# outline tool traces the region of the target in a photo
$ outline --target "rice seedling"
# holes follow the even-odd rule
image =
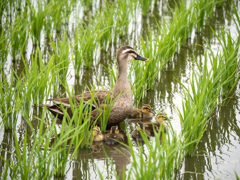
[[[181,122],[183,136],[185,137],[185,143],[197,139],[196,144],[192,144],[185,148],[185,154],[190,154],[194,153],[195,149],[199,142],[205,130],[211,114],[217,105],[225,101],[225,99],[220,100],[219,96],[229,94],[229,89],[231,93],[231,90],[236,86],[235,75],[239,64],[236,51],[238,51],[239,45],[239,40],[233,43],[228,33],[222,34],[223,44],[217,36],[219,41],[222,45],[223,51],[223,55],[218,54],[216,56],[211,49],[209,54],[205,53],[205,59],[204,63],[203,68],[196,62],[198,68],[198,72],[193,71],[191,82],[189,88],[180,83],[185,89],[184,96],[184,100],[182,106],[182,114],[179,109],[178,111]],[[207,63],[207,59],[209,59],[212,65],[211,69],[208,68]],[[228,43],[226,43],[225,36],[226,34],[228,39]],[[236,46],[232,45],[235,44]]]
[[[45,118],[44,113],[40,120],[40,125],[39,129],[36,133],[30,121],[28,118],[25,119],[30,129],[34,139],[34,143],[30,146],[27,145],[28,134],[26,131],[23,140],[23,145],[20,145],[17,136],[16,132],[14,130],[14,139],[15,145],[14,143],[15,154],[13,154],[16,159],[16,163],[13,163],[13,157],[11,160],[12,164],[7,162],[7,160],[2,157],[7,164],[7,168],[5,170],[5,177],[7,177],[8,173],[11,179],[20,179],[18,178],[25,179],[47,179],[53,177],[52,164],[53,157],[54,153],[49,150],[50,141],[51,135],[55,127],[56,118],[51,127],[50,125],[44,132],[43,126]],[[9,167],[10,172],[7,172]]]
[[[67,36],[65,32],[62,39],[62,42],[59,38],[58,41],[58,47],[51,39],[51,45],[54,51],[54,56],[56,64],[55,65],[57,66],[60,80],[64,83],[66,82],[67,74],[70,62],[69,57],[69,51],[70,53],[69,45],[69,41]]]
[[[82,5],[86,7],[86,8],[90,8],[93,2],[93,0],[81,0]]]
[[[239,180],[240,179],[240,175],[239,177],[236,171],[235,172],[234,171],[236,180]]]
[[[79,49],[79,43],[78,43],[80,40],[79,34],[77,33],[75,33],[74,42],[74,48],[73,46],[74,51],[74,55],[75,55],[73,60],[75,75],[75,77],[79,77],[80,70],[82,66],[83,62],[83,59],[81,59],[81,55]]]
[[[42,104],[44,97],[50,93],[50,87],[48,87],[49,78],[54,59],[52,57],[46,66],[44,65],[41,52],[39,48],[37,46],[35,57],[32,56],[32,61],[31,68],[28,68],[28,67],[24,58],[25,57],[22,57],[25,67],[25,71],[26,75],[23,79],[24,84],[26,84],[26,87],[24,87],[24,95],[23,95],[26,99],[28,105],[30,100],[32,100],[34,104]]]
[[[116,78],[115,72],[117,72],[117,66],[115,64],[111,64],[107,67],[106,68],[103,64],[102,67],[103,65],[104,69],[108,71],[110,78],[109,77],[110,85],[110,89],[113,89],[115,84],[116,84],[117,76]]]
[[[139,143],[139,152],[136,152],[135,150],[129,134],[127,135],[128,139],[128,145],[122,144],[128,148],[131,154],[131,167],[129,168],[127,178],[124,170],[122,177],[125,177],[122,179],[174,179],[176,171],[180,168],[181,163],[183,156],[183,152],[184,146],[181,142],[181,137],[178,137],[176,133],[172,132],[171,136],[166,134],[161,134],[160,130],[159,133],[155,133],[155,142],[150,142],[146,136],[142,136],[146,147],[145,152],[146,150],[149,152],[147,160],[145,157],[143,150],[143,146]],[[119,179],[116,172],[111,173],[114,175],[116,179]],[[100,178],[103,179],[103,177],[99,174]]]
[[[44,130],[45,118],[45,107],[44,111],[40,119],[40,124],[39,128],[36,133],[30,121],[28,118],[25,119],[29,126],[34,139],[33,144],[30,146],[27,145],[27,138],[28,133],[25,131],[22,150],[19,144],[16,134],[14,130],[14,134],[16,157],[17,163],[8,163],[8,161],[2,157],[1,157],[7,165],[5,169],[4,174],[6,180],[8,173],[9,168],[11,173],[10,172],[11,179],[19,179],[19,177],[22,179],[50,179],[54,176],[57,177],[61,177],[65,175],[66,165],[69,160],[70,150],[72,150],[72,143],[75,138],[75,136],[85,129],[84,123],[81,127],[73,127],[72,123],[65,127],[66,123],[66,116],[64,118],[60,135],[57,135],[55,126],[57,118],[53,121],[51,125]],[[52,134],[55,134],[55,138],[52,142]],[[76,151],[72,151],[71,158],[73,158],[73,156]],[[74,147],[77,148],[82,141],[79,141],[79,145]],[[87,138],[88,141],[88,135]]]
[[[78,40],[79,48],[77,54],[78,52],[78,55],[79,59],[83,60],[84,64],[84,66],[89,69],[92,64],[97,46],[97,43],[99,39],[98,35],[97,37],[96,35],[98,31],[98,26],[95,26],[91,24],[88,26],[82,22],[82,23],[79,24],[78,28],[75,33],[79,34],[74,36],[76,37],[76,36],[80,37],[76,40]],[[74,61],[74,65],[78,63],[79,61],[78,59],[75,63]],[[76,73],[79,68],[75,70],[75,74]],[[76,42],[75,43],[76,45]]]
[[[240,76],[236,77],[237,71],[239,67],[239,54],[240,38],[236,39],[238,40],[233,40],[230,34],[230,32],[221,31],[221,37],[218,37],[216,33],[212,30],[214,33],[222,49],[222,54],[218,53],[215,55],[211,48],[209,48],[211,54],[210,58],[212,58],[211,61],[215,74],[221,73],[221,75],[220,82],[223,83],[222,88],[222,94],[229,95],[237,83]],[[222,69],[223,67],[225,70],[224,72]],[[207,46],[210,47],[209,45]],[[223,82],[228,82],[226,83]]]
[[[61,31],[61,27],[64,23],[67,24],[68,24],[69,20],[69,17],[72,11],[71,8],[71,4],[73,5],[77,2],[74,2],[65,0],[60,2],[56,0],[54,0],[50,3],[52,3],[52,10],[51,15],[53,23],[53,26],[56,31],[59,32]],[[72,3],[70,4],[68,3]]]
[[[58,67],[55,63],[57,63],[54,60],[55,59],[54,56],[54,54],[51,58],[51,60],[53,60],[53,65],[51,69],[51,75],[49,80],[52,87],[52,92],[51,92],[53,97],[57,97],[55,96],[60,95],[62,94],[59,94],[59,90],[61,86],[60,76],[58,70],[59,72]]]
[[[141,38],[141,48],[143,52],[142,54],[147,57],[151,60],[146,66],[141,65],[133,64],[135,77],[135,84],[133,88],[134,95],[140,99],[143,96],[144,90],[153,88],[155,80],[158,76],[158,72],[162,70],[165,66],[167,62],[171,60],[174,54],[179,52],[181,46],[185,45],[187,40],[190,36],[195,27],[198,22],[198,18],[195,17],[195,8],[199,6],[201,7],[204,6],[202,12],[209,11],[215,7],[216,3],[215,1],[207,1],[201,5],[201,2],[195,1],[191,2],[187,8],[185,1],[181,1],[179,6],[177,5],[175,6],[175,10],[171,12],[173,17],[168,24],[164,19],[162,24],[159,23],[157,24],[158,28],[157,34],[152,32],[152,31],[148,29],[147,38]],[[211,16],[211,14],[204,15],[205,19]],[[140,75],[144,71],[144,76]]]
[[[90,123],[92,109],[92,105],[94,101],[94,98],[95,88],[93,88],[92,95],[90,101],[86,104],[85,105],[83,101],[84,99],[84,95],[80,102],[77,103],[75,98],[69,98],[70,107],[73,115],[72,114],[72,118],[69,117],[67,112],[65,109],[64,112],[68,118],[69,123],[70,125],[75,127],[78,128],[78,131],[74,132],[74,136],[75,138],[73,142],[73,143],[78,153],[78,148],[81,147],[91,145],[88,143],[92,143],[89,140],[89,129],[91,129],[91,121]],[[74,93],[70,93],[70,91],[68,86],[67,84],[65,88],[69,97],[75,97]],[[62,105],[62,109],[64,109],[63,107]]]
[[[207,57],[205,54],[205,60],[203,70],[198,66],[200,72],[193,72],[190,87],[188,88],[179,82],[185,89],[184,94],[182,105],[182,114],[178,108],[178,112],[182,128],[182,133],[184,137],[184,143],[188,143],[192,141],[197,139],[196,144],[191,144],[185,148],[185,154],[190,154],[194,153],[194,149],[201,139],[202,135],[204,132],[211,113],[216,106],[220,91],[220,88],[216,87],[217,84],[220,77],[219,76],[213,77],[212,69],[208,70],[207,63]]]
[[[213,14],[213,10],[215,6],[219,6],[225,1],[223,0],[199,0],[201,1],[196,1],[194,2],[195,6],[194,10],[195,14],[195,18],[197,19],[196,30],[198,33],[200,32],[202,27],[204,26],[204,22],[209,18],[211,18]]]
[[[112,42],[116,43],[117,39],[117,37],[123,37],[128,31],[129,21],[130,23],[129,14],[130,14],[129,9],[125,8],[126,7],[125,5],[126,1],[122,1],[118,0],[118,7],[120,8],[117,8],[115,18],[114,37],[114,41]]]
[[[69,158],[69,154],[72,147],[73,138],[71,139],[69,138],[69,134],[65,134],[68,128],[72,126],[68,126],[67,128],[63,128],[66,126],[66,116],[63,118],[61,131],[59,135],[55,132],[55,140],[53,145],[52,146],[56,148],[58,146],[61,150],[59,151],[56,149],[58,152],[55,154],[53,163],[53,167],[57,168],[56,169],[54,173],[54,176],[57,177],[62,177],[66,174],[65,173],[67,162]],[[56,145],[60,143],[62,144],[58,145]],[[70,141],[70,142],[67,141],[71,140]]]
[[[140,0],[139,2],[142,12],[143,17],[146,17],[151,8],[152,2],[153,1],[145,0]]]
[[[7,40],[8,38],[7,39],[7,34],[10,32],[6,31],[6,27],[4,26],[3,26],[1,31],[0,38],[0,67],[2,70],[4,66],[7,59],[7,56],[9,52],[9,41]]]
[[[18,80],[14,88],[14,72],[11,73],[10,82],[8,82],[8,81],[2,70],[1,69],[1,73],[2,83],[0,83],[0,94],[1,100],[0,109],[1,109],[0,113],[1,117],[1,121],[0,124],[3,124],[4,126],[4,130],[7,131],[15,130],[18,117],[18,113],[20,110],[21,105],[20,96],[18,90],[18,89],[21,85],[21,81]]]
[[[70,1],[69,3],[67,0],[64,4],[65,6],[63,8],[63,22],[65,25],[69,23],[69,17],[72,11],[71,6],[75,6],[76,2],[74,2]]]
[[[20,18],[17,18],[17,14],[15,18],[16,19],[14,25],[10,27],[10,36],[11,52],[12,58],[14,62],[17,58],[17,55],[20,55],[20,51],[21,52],[25,52],[26,50],[26,45],[28,40],[28,36],[27,29],[29,24],[30,23],[26,22],[25,16],[21,16]],[[22,56],[18,56],[20,57]]]
[[[113,95],[110,90],[108,93],[108,96],[106,97],[105,102],[103,106],[101,104],[100,107],[97,107],[99,111],[101,114],[99,118],[100,118],[100,127],[102,132],[105,133],[107,126],[108,120],[112,109],[114,105],[114,104],[121,94],[120,93],[117,97],[113,98]]]
[[[34,45],[40,45],[41,32],[43,28],[45,22],[45,18],[46,18],[48,13],[50,12],[51,6],[44,6],[39,0],[37,5],[38,9],[36,11],[34,7],[34,6],[31,5],[29,1],[28,0],[28,5],[30,10],[29,15],[31,24],[30,29],[30,31],[32,35],[32,40]]]
[[[44,25],[46,36],[46,38],[50,38],[51,37],[52,25],[52,19],[50,15],[50,14],[49,12],[46,16],[45,20],[44,21]]]
[[[51,178],[53,175],[51,168],[53,157],[50,152],[48,152],[50,141],[51,136],[48,135],[48,132],[50,135],[53,131],[55,126],[56,120],[53,123],[53,125],[48,127],[44,132],[43,128],[45,115],[44,117],[44,112],[40,120],[40,125],[39,129],[36,133],[29,119],[27,118],[26,120],[30,128],[33,135],[34,140],[32,145],[31,148],[28,148],[27,143],[27,134],[29,133],[25,133],[24,139],[23,150],[21,153],[20,147],[18,143],[17,137],[15,132],[15,144],[17,163],[16,165],[18,169],[19,176],[23,179],[30,179],[35,178],[42,179]]]
[[[98,14],[96,15],[97,19],[98,27],[98,32],[97,32],[100,36],[99,42],[100,41],[101,50],[106,51],[108,43],[110,43],[112,42],[114,25],[114,17],[115,11],[114,6],[105,1],[104,2],[104,7],[105,7],[104,11],[98,11]]]
[[[4,10],[5,10],[7,5],[7,1],[4,0],[0,2],[0,25],[2,25],[2,18],[4,14]]]

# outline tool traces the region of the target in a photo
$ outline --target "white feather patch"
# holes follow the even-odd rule
[[[135,51],[132,49],[125,49],[127,50],[123,50],[122,53],[123,54],[127,53],[129,51]]]

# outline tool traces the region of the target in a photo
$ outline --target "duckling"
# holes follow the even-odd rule
[[[120,133],[119,132],[118,126],[112,126],[110,130],[110,133],[105,134],[105,143],[109,145],[112,145],[118,142],[119,141],[123,142],[124,140],[124,138],[122,134]]]
[[[164,133],[168,132],[167,131],[167,126],[163,121],[167,119],[165,115],[166,114],[158,114],[155,119],[156,119],[156,121],[161,125],[157,127],[161,128],[160,127],[162,124],[164,127]]]
[[[145,128],[146,131],[147,129],[148,133],[149,131],[151,135],[154,136],[154,128],[157,133],[158,133],[159,130],[161,125],[165,126],[164,127],[164,131],[166,134],[167,130],[167,126],[163,121],[167,119],[165,114],[161,113],[157,115],[155,119],[156,119],[156,122],[142,122]]]
[[[93,137],[93,142],[102,141],[104,140],[104,136],[101,132],[100,127],[96,126],[93,128],[93,133],[94,139]],[[89,135],[89,139],[91,139],[91,132]]]
[[[137,130],[133,131],[132,136],[132,138],[142,141],[143,141],[143,139],[141,135],[140,130],[141,130],[143,134],[147,135],[148,138],[151,134],[147,129],[146,131],[144,124],[142,123],[137,123],[136,129]]]
[[[132,109],[132,111],[130,115],[129,114],[129,118],[151,118],[153,115],[153,111],[151,110],[151,106],[147,104],[144,104],[141,109]]]

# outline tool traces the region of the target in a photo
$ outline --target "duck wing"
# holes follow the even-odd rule
[[[94,102],[98,104],[104,104],[107,97],[109,95],[109,91],[103,90],[105,91],[101,90],[99,91],[95,91],[94,96]],[[89,91],[87,92],[83,92],[85,93],[77,95],[74,97],[72,97],[72,102],[76,101],[77,106],[79,105],[83,97],[83,102],[86,103],[92,98],[93,92]],[[47,101],[51,101],[55,103],[56,104],[62,104],[63,106],[70,107],[70,102],[69,98],[53,98],[51,99],[47,99]],[[112,94],[110,91],[110,96],[111,98]]]

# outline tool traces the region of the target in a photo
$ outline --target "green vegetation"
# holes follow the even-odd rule
[[[6,76],[3,71],[1,71],[1,75],[2,83],[0,83],[0,95],[1,99],[0,106],[1,124],[5,125],[4,126],[4,130],[6,131],[13,130],[16,128],[16,125],[21,105],[19,92],[16,90],[21,86],[21,82],[19,81],[16,82],[16,85],[14,82],[14,72],[11,73],[10,81],[9,83],[6,77]],[[14,84],[15,86],[15,88],[14,89]]]
[[[73,158],[77,159],[80,149],[91,146],[93,139],[93,128],[94,124],[91,120],[92,105],[94,101],[95,88],[100,84],[105,87],[107,81],[102,81],[103,77],[97,71],[93,78],[94,84],[96,76],[101,81],[88,88],[92,90],[92,98],[89,102],[89,108],[84,104],[83,97],[80,103],[70,97],[70,107],[64,108],[62,104],[64,116],[59,134],[56,127],[56,121],[45,108],[41,111],[36,106],[44,104],[46,99],[57,96],[74,97],[71,82],[74,78],[78,80],[82,74],[90,72],[101,63],[107,72],[109,86],[112,88],[116,82],[116,62],[106,63],[105,56],[114,59],[116,51],[120,46],[128,44],[134,47],[139,54],[151,60],[145,63],[133,62],[130,67],[129,80],[132,85],[132,90],[135,101],[139,103],[146,95],[149,89],[155,90],[156,84],[160,71],[164,70],[186,44],[193,33],[200,33],[213,16],[216,8],[222,7],[224,0],[195,0],[187,4],[184,0],[174,4],[174,8],[169,8],[170,17],[155,18],[155,28],[142,27],[137,18],[140,14],[143,20],[150,16],[158,2],[147,0],[131,0],[102,1],[98,4],[94,1],[82,0],[78,2],[74,0],[66,0],[62,2],[52,0],[47,2],[27,0],[11,1],[3,0],[0,4],[0,67],[1,71],[0,96],[0,124],[4,131],[12,134],[12,151],[0,149],[4,152],[10,154],[11,158],[0,156],[4,165],[0,172],[3,179],[48,179],[65,176],[69,164]],[[233,9],[232,18],[236,26],[237,38],[233,38],[230,30],[222,29],[220,33],[211,28],[220,49],[216,52],[212,47],[209,41],[205,40],[203,61],[198,62],[197,58],[193,58],[194,66],[190,73],[190,82],[186,84],[179,80],[179,85],[183,88],[182,95],[182,108],[176,108],[181,122],[181,131],[179,135],[172,128],[167,134],[155,133],[155,140],[151,141],[143,137],[145,145],[139,145],[136,151],[128,133],[128,145],[125,145],[131,153],[131,166],[127,176],[123,175],[124,179],[174,179],[185,155],[193,155],[207,127],[213,112],[217,106],[222,104],[236,92],[236,88],[239,78],[240,19],[236,7],[232,3]],[[106,100],[107,106],[100,106],[96,109],[102,113],[99,118],[102,133],[106,131],[107,121],[114,103],[118,97],[111,101],[111,92]],[[20,128],[24,133],[24,137],[20,141],[18,135]],[[74,70],[75,77],[69,76],[68,72]],[[144,156],[144,147],[149,152],[148,157]],[[70,26],[70,18],[74,18],[74,26]],[[68,108],[72,110],[72,118],[67,112]],[[37,121],[32,109],[37,110]],[[80,14],[75,6],[83,8]],[[66,94],[59,93],[61,86]],[[81,86],[86,87],[84,81]],[[101,62],[97,64],[100,56]],[[49,115],[51,120],[47,122]],[[116,171],[114,175],[118,179]],[[82,18],[78,15],[83,13]],[[141,31],[140,36],[137,31]],[[16,126],[21,121],[20,126]],[[24,123],[28,125],[24,128]]]

